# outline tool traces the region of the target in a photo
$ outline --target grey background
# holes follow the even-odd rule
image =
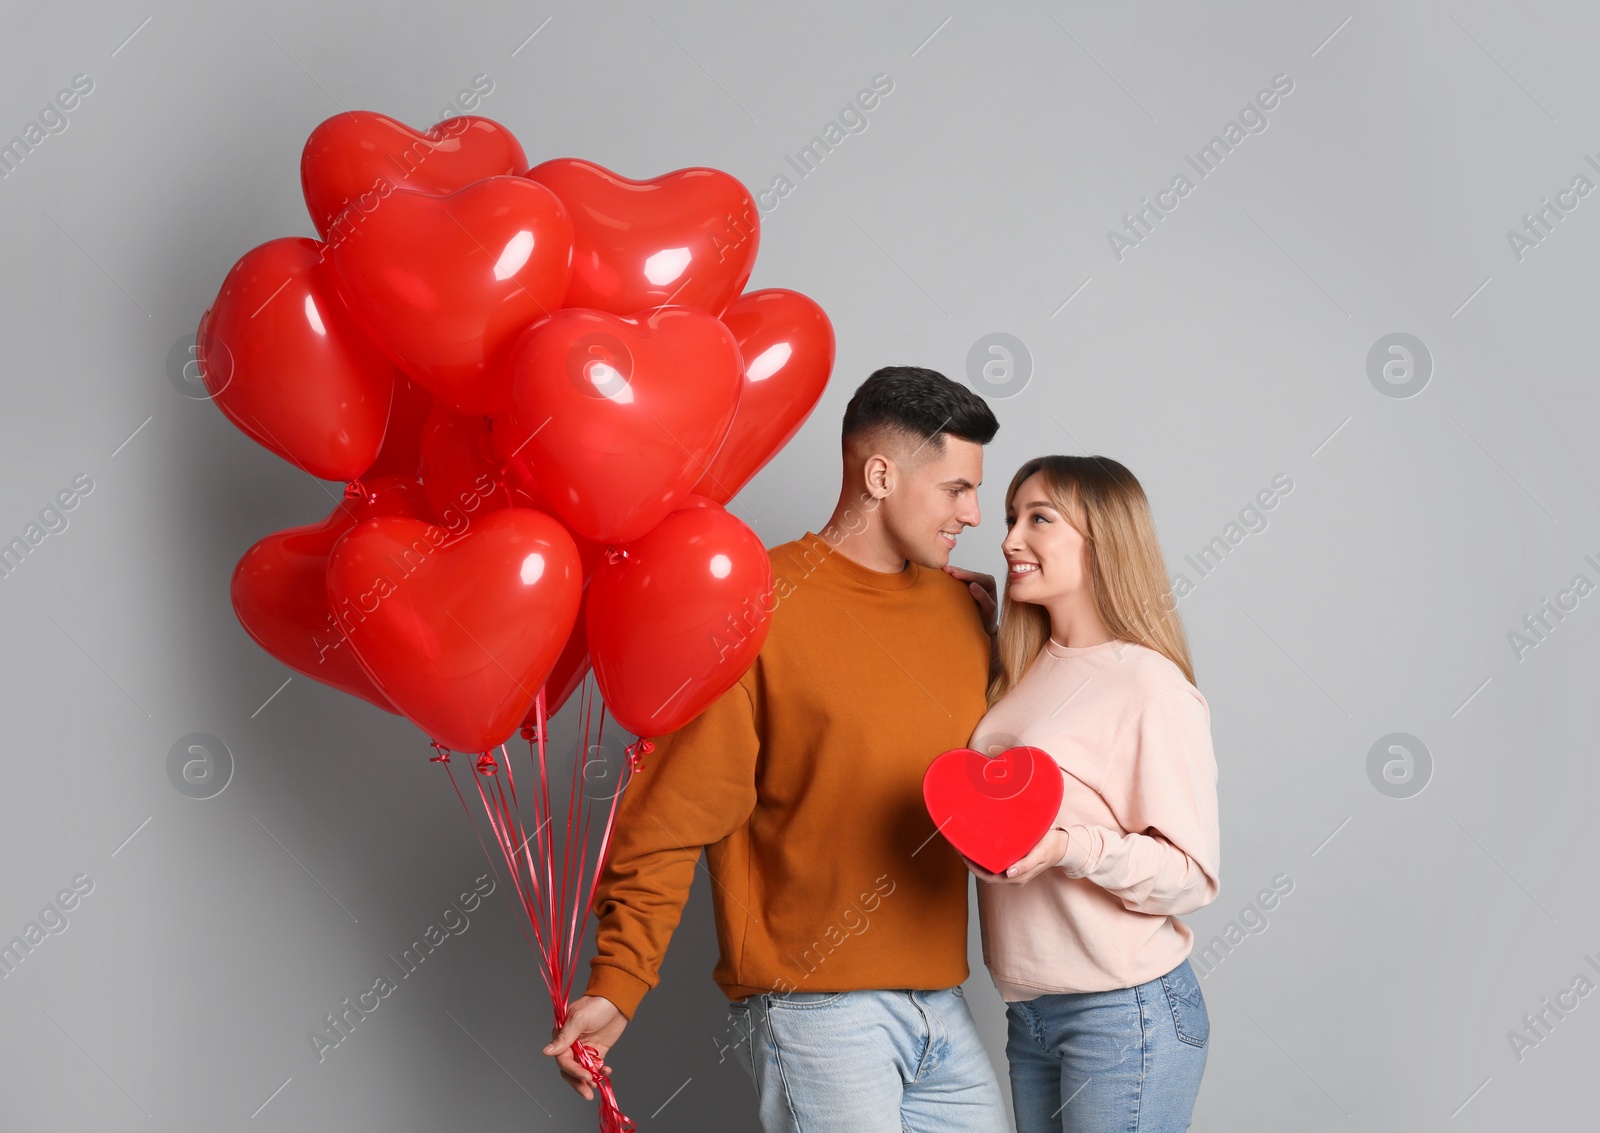
[[[634,177],[708,163],[762,190],[875,74],[895,89],[848,140],[767,214],[753,286],[789,285],[820,300],[839,332],[837,375],[808,426],[737,501],[769,545],[823,522],[837,490],[836,424],[851,390],[876,365],[915,361],[966,379],[969,350],[992,332],[1020,339],[1032,373],[993,402],[1004,427],[988,454],[983,525],[965,536],[955,562],[998,572],[1000,492],[1015,465],[1038,452],[1109,453],[1137,472],[1151,497],[1173,574],[1282,472],[1294,488],[1181,604],[1222,767],[1223,894],[1188,922],[1209,941],[1280,873],[1295,889],[1202,983],[1214,1025],[1195,1129],[1487,1130],[1570,1126],[1584,1116],[1600,1041],[1600,1000],[1586,999],[1519,1062],[1506,1036],[1600,954],[1592,852],[1598,596],[1589,596],[1519,661],[1506,635],[1600,556],[1593,307],[1600,199],[1585,201],[1519,263],[1504,234],[1579,173],[1600,145],[1593,81],[1600,12],[1581,3],[801,5],[332,3],[10,6],[0,87],[0,139],[20,130],[75,73],[91,75],[95,92],[0,185],[4,394],[0,536],[15,536],[79,473],[95,488],[0,587],[9,749],[0,819],[0,941],[11,938],[80,873],[95,888],[0,988],[0,1125],[7,1129],[585,1129],[594,1117],[541,1056],[549,1005],[503,889],[320,1064],[305,1036],[488,867],[416,729],[287,671],[250,642],[230,613],[227,580],[238,555],[264,533],[324,516],[334,490],[277,460],[172,382],[170,363],[236,257],[273,236],[313,233],[299,195],[298,152],[312,126],[342,108],[375,108],[422,127],[479,72],[496,84],[478,110],[514,129],[531,158],[583,155]],[[751,1084],[716,1048],[725,1025],[703,872],[661,977],[613,1057],[624,1107],[646,1129],[756,1128]],[[1105,237],[1280,72],[1296,84],[1279,109],[1120,263]],[[220,795],[188,798],[168,779],[168,748],[195,731],[224,740],[235,767]],[[1425,343],[1433,374],[1415,397],[1387,397],[1366,371],[1373,343],[1396,331]],[[1391,798],[1368,776],[1368,750],[1391,732],[1415,736],[1432,758],[1421,793]],[[1003,1078],[1003,1013],[980,962],[973,911],[971,1000]]]

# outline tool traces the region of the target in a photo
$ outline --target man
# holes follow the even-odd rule
[[[687,897],[702,847],[707,852],[720,954],[713,976],[729,999],[742,1061],[755,1082],[766,1131],[1005,1131],[1009,1126],[996,1079],[959,986],[967,977],[967,869],[957,852],[937,834],[922,802],[921,778],[938,753],[966,745],[985,708],[995,610],[993,578],[946,565],[961,529],[978,524],[982,452],[999,425],[980,397],[936,372],[914,367],[886,367],[869,376],[848,404],[842,429],[843,481],[834,513],[821,531],[771,549],[776,604],[763,650],[741,680],[691,723],[661,738],[623,794],[606,867],[596,887],[597,949],[586,990],[545,1052],[556,1057],[569,1084],[591,1099],[594,1079],[571,1056],[574,1039],[593,1046],[603,1060],[651,987]]]

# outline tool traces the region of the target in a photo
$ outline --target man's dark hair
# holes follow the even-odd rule
[[[998,431],[999,423],[985,401],[969,389],[931,369],[912,366],[887,366],[874,371],[853,394],[844,414],[841,442],[848,444],[851,437],[884,426],[907,437],[914,436],[919,447],[925,443],[933,453],[943,452],[945,434],[986,446]]]

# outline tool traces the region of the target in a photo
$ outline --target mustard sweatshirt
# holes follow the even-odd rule
[[[948,988],[967,979],[968,872],[954,849],[936,834],[920,789],[927,766],[944,750],[964,746],[984,713],[990,642],[966,585],[943,572],[908,562],[898,574],[868,570],[809,533],[769,551],[774,577],[771,628],[757,659],[734,686],[688,725],[656,741],[623,793],[605,869],[596,884],[597,946],[586,993],[610,999],[629,1019],[652,986],[703,855],[711,878],[719,957],[712,976],[730,1000],[762,992]]]

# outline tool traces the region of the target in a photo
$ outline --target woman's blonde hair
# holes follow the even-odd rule
[[[1114,639],[1141,644],[1166,656],[1194,683],[1186,637],[1166,573],[1146,495],[1136,477],[1121,463],[1103,456],[1048,455],[1029,460],[1012,476],[1005,500],[1007,514],[1013,514],[1014,496],[1024,481],[1039,473],[1052,506],[1084,538],[1087,569],[1099,618]],[[1050,612],[1042,605],[1006,600],[1000,619],[998,635],[999,670],[989,684],[987,700],[991,706],[1015,686],[1051,636]]]

